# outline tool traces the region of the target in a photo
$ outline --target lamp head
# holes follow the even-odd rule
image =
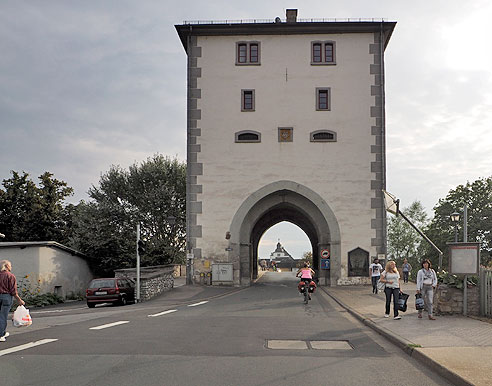
[[[460,214],[457,212],[455,212],[450,215],[451,222],[455,223],[459,222],[460,218]]]

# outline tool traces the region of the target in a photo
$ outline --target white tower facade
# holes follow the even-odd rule
[[[319,270],[322,284],[337,285],[366,282],[370,259],[386,252],[386,219],[381,189],[385,188],[384,52],[396,23],[380,21],[313,22],[297,20],[297,10],[287,10],[287,21],[252,23],[244,22],[230,23],[194,22],[175,26],[188,55],[187,232],[189,251],[193,253],[193,277],[210,270],[210,264],[233,263],[233,285],[248,285],[256,277],[258,244],[263,232],[280,221],[290,221],[304,230],[312,245],[314,269]]]

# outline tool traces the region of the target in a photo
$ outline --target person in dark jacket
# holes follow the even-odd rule
[[[17,289],[17,282],[15,276],[11,273],[12,265],[10,261],[6,260],[2,260],[0,263],[0,342],[4,342],[9,335],[9,334],[6,330],[8,314],[13,302],[14,297],[20,305],[24,305],[25,303],[18,294]]]

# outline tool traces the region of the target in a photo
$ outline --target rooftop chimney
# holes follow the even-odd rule
[[[286,19],[287,23],[295,23],[297,18],[297,14],[298,10],[296,9],[286,9]]]

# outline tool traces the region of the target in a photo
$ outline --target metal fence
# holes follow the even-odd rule
[[[480,271],[480,311],[482,316],[492,317],[492,269],[481,268]]]

